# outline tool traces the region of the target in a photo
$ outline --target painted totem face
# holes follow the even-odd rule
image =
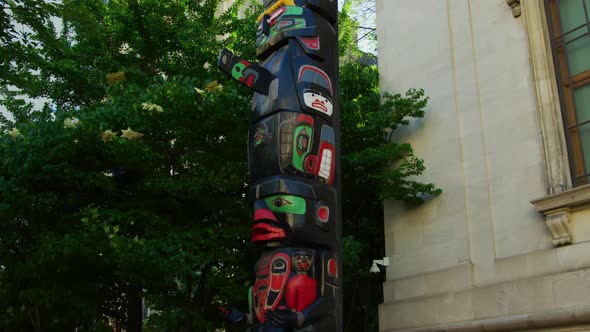
[[[301,176],[314,181],[332,185],[334,180],[335,159],[335,137],[334,130],[324,118],[301,113],[289,112],[282,112],[268,117],[251,126],[249,134],[249,155],[251,176],[255,182],[274,175]]]
[[[326,232],[330,227],[330,221],[333,217],[330,210],[330,206],[327,202],[308,199],[299,196],[286,194],[279,194],[258,199],[254,201],[255,208],[253,230],[251,240],[254,244],[269,247],[275,247],[284,243],[304,241],[310,240],[314,238],[318,241],[323,241],[329,238],[331,233]]]
[[[312,265],[312,258],[313,256],[311,251],[307,250],[297,250],[292,256],[292,264],[295,270],[296,268],[297,272],[308,272],[310,269]]]
[[[313,109],[328,115],[331,116],[333,112],[333,106],[332,102],[330,98],[314,90],[306,89],[304,92],[304,101],[305,105]]]
[[[255,213],[252,238],[252,243],[264,243],[283,240],[287,237],[287,233],[291,232],[293,225],[304,222],[307,205],[306,200],[301,197],[290,195],[275,195],[259,199],[255,201]]]
[[[298,77],[298,82],[302,87],[303,104],[313,110],[329,116],[332,116],[334,108],[331,97],[333,93],[331,80],[323,70],[317,67],[310,65],[304,65],[300,67]]]

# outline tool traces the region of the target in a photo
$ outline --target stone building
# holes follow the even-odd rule
[[[410,142],[428,168],[422,180],[436,183],[444,192],[416,209],[394,202],[385,202],[386,255],[391,259],[384,285],[384,302],[380,307],[380,331],[590,331],[590,185],[588,181],[590,168],[590,0],[377,0],[377,28],[382,91],[402,92],[410,88],[424,88],[431,101],[425,119],[416,120],[398,133],[397,140]]]

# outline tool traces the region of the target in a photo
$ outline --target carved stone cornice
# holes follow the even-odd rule
[[[553,195],[541,198],[531,201],[532,204],[536,207],[539,212],[546,213],[565,208],[572,208],[584,205],[590,205],[590,185],[586,185],[578,187]]]
[[[521,0],[506,0],[506,2],[512,9],[513,15],[515,18],[521,16],[522,13],[520,4]]]
[[[573,243],[573,236],[572,223],[571,212],[569,208],[566,208],[555,211],[546,214],[546,222],[547,226],[550,230],[553,236],[553,242],[555,246],[568,244]]]
[[[567,244],[576,243],[576,234],[582,238],[588,237],[582,233],[575,233],[574,228],[572,214],[573,209],[579,210],[581,208],[586,208],[590,206],[590,185],[586,185],[575,188],[553,195],[531,201],[538,211],[542,213],[545,217],[547,226],[552,233],[554,245],[558,246]],[[582,219],[577,222],[583,222]]]

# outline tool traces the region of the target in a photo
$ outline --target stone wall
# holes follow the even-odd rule
[[[562,317],[571,317],[571,325],[585,322],[590,295],[590,250],[590,243],[581,241],[569,246],[556,248],[544,217],[530,202],[552,192],[540,117],[538,89],[528,38],[534,31],[526,31],[526,2],[534,0],[523,0],[523,14],[516,18],[505,0],[423,0],[417,1],[377,0],[377,24],[379,63],[382,91],[402,93],[409,88],[423,88],[431,99],[426,116],[398,132],[395,140],[411,142],[417,155],[425,160],[427,169],[421,180],[435,183],[444,190],[443,194],[416,208],[407,208],[396,202],[385,202],[386,255],[391,258],[380,313],[382,331],[446,326],[448,330],[466,328],[467,324],[474,330],[503,330],[510,331],[557,326],[553,323],[538,323],[539,318],[555,312],[555,321],[564,326]]]

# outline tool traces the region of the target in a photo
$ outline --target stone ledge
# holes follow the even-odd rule
[[[574,219],[572,215],[572,210],[581,208],[585,206],[590,207],[590,185],[578,187],[553,195],[531,201],[538,211],[544,214],[546,218],[546,223],[553,236],[553,242],[555,246],[575,243]]]
[[[558,326],[576,325],[590,322],[590,267],[567,272],[509,281],[483,287],[478,287],[465,291],[454,292],[427,298],[414,299],[389,303],[385,302],[379,306],[381,331],[386,332],[401,331],[405,332],[466,331],[514,331],[544,328]],[[588,321],[579,321],[580,316]]]
[[[577,207],[583,205],[590,205],[590,185],[584,185],[556,194],[533,200],[531,203],[536,207],[538,211],[544,213],[559,209]]]
[[[532,330],[544,328],[573,326],[590,323],[590,306],[577,306],[575,307],[539,313],[517,315],[471,321],[461,322],[420,328],[408,329],[398,329],[380,330],[383,332],[456,332],[519,331]]]

